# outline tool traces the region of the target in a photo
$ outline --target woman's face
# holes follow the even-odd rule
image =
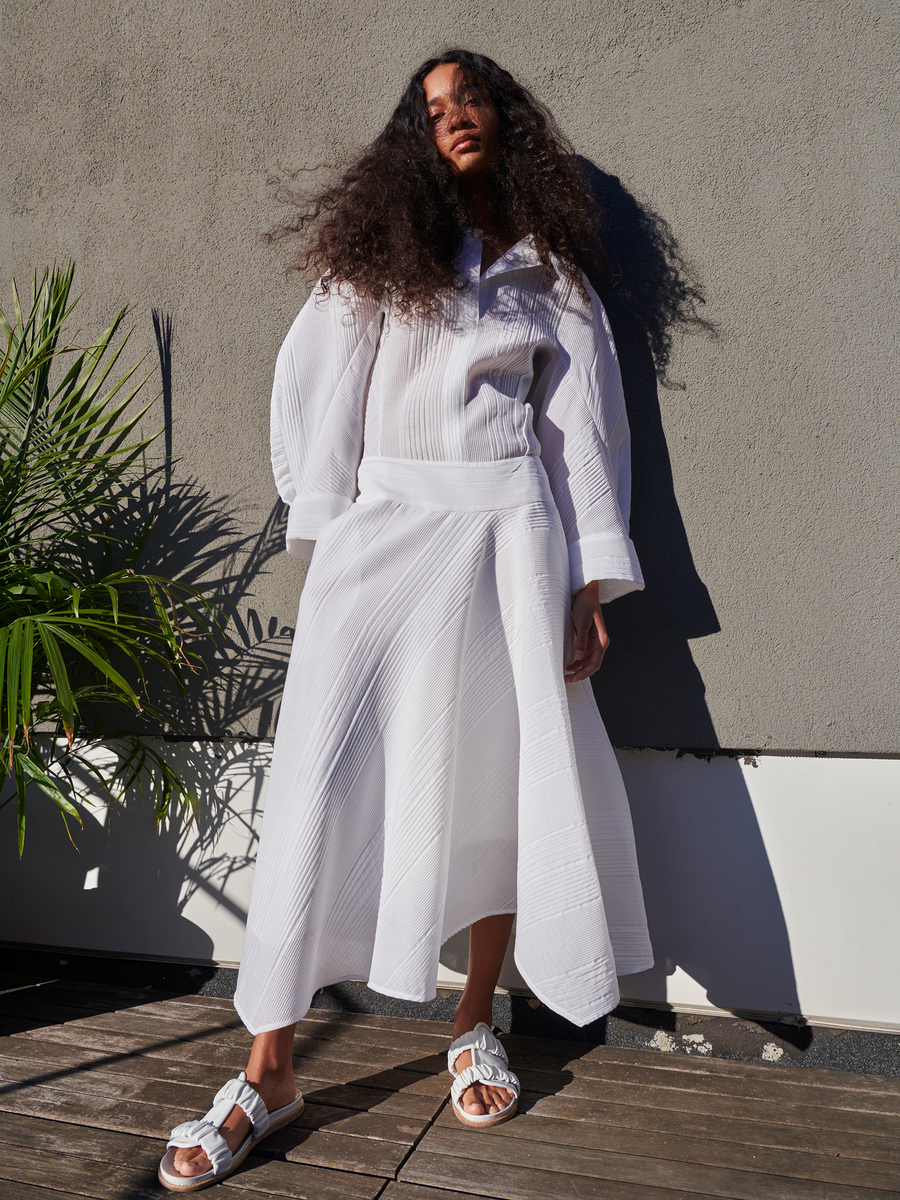
[[[426,103],[436,146],[456,174],[468,179],[487,171],[495,162],[499,152],[499,117],[495,104],[485,92],[476,88],[467,91],[458,104],[454,100],[453,94],[458,65],[451,63],[435,67],[423,80]]]

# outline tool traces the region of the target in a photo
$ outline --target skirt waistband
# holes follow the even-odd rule
[[[367,456],[362,459],[358,472],[359,503],[385,499],[419,507],[467,511],[488,511],[545,502],[554,503],[547,474],[539,457],[530,455],[497,461],[468,463],[452,463]]]

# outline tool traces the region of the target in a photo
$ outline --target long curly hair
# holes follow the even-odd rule
[[[387,125],[360,157],[344,170],[339,180],[314,195],[298,192],[281,180],[277,196],[296,207],[291,217],[267,235],[269,242],[300,236],[300,248],[288,267],[322,277],[322,290],[345,283],[380,303],[390,303],[399,313],[421,312],[430,315],[440,311],[442,295],[462,286],[456,264],[466,227],[471,224],[457,177],[435,144],[425,100],[424,79],[437,65],[458,64],[453,101],[458,104],[473,90],[487,92],[498,110],[500,153],[490,175],[490,198],[498,232],[511,243],[531,234],[549,285],[558,275],[549,255],[555,254],[563,272],[581,287],[578,265],[585,253],[594,264],[605,257],[598,233],[603,210],[590,196],[581,166],[548,110],[506,71],[486,56],[455,47],[423,63],[414,73]]]

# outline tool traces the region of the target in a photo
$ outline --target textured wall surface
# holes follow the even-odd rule
[[[875,754],[898,752],[896,631],[898,262],[897,197],[899,9],[883,0],[780,3],[635,0],[491,4],[398,0],[104,3],[45,1],[5,4],[0,15],[4,125],[0,148],[0,240],[3,274],[25,284],[34,267],[75,257],[86,327],[130,301],[136,349],[158,360],[150,309],[171,320],[171,446],[177,462],[153,552],[161,564],[224,579],[239,613],[231,664],[194,723],[213,732],[270,732],[303,567],[282,555],[267,458],[267,396],[277,347],[304,295],[258,236],[279,218],[265,181],[277,167],[310,167],[362,145],[381,128],[410,71],[433,50],[458,42],[491,54],[531,85],[587,160],[610,213],[607,237],[622,264],[625,283],[609,294],[634,432],[635,536],[649,589],[609,607],[614,646],[598,688],[613,740],[620,745],[748,747]],[[669,375],[682,389],[657,386],[648,354],[691,277],[718,336],[674,326]]]

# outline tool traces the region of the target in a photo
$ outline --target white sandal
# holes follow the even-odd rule
[[[175,1128],[167,1145],[167,1151],[159,1166],[158,1177],[161,1184],[169,1190],[180,1192],[193,1192],[225,1178],[232,1173],[263,1138],[288,1124],[303,1112],[304,1102],[301,1094],[289,1104],[270,1113],[258,1093],[247,1081],[243,1071],[238,1078],[228,1081],[215,1096],[213,1106],[202,1119],[185,1122]],[[236,1104],[242,1109],[251,1122],[251,1129],[233,1155],[219,1129]],[[201,1147],[212,1164],[211,1169],[202,1175],[188,1176],[176,1172],[173,1161],[178,1148]]]
[[[463,1035],[452,1043],[448,1053],[448,1067],[454,1078],[451,1090],[451,1101],[454,1113],[463,1124],[478,1128],[486,1128],[510,1119],[517,1110],[520,1087],[517,1077],[508,1070],[508,1060],[504,1048],[484,1022],[479,1022],[472,1031]],[[459,1103],[460,1097],[473,1083],[491,1084],[512,1092],[514,1097],[500,1112],[483,1114],[478,1116],[466,1113]],[[455,1066],[457,1058],[466,1051],[472,1051],[472,1065],[458,1073]]]

